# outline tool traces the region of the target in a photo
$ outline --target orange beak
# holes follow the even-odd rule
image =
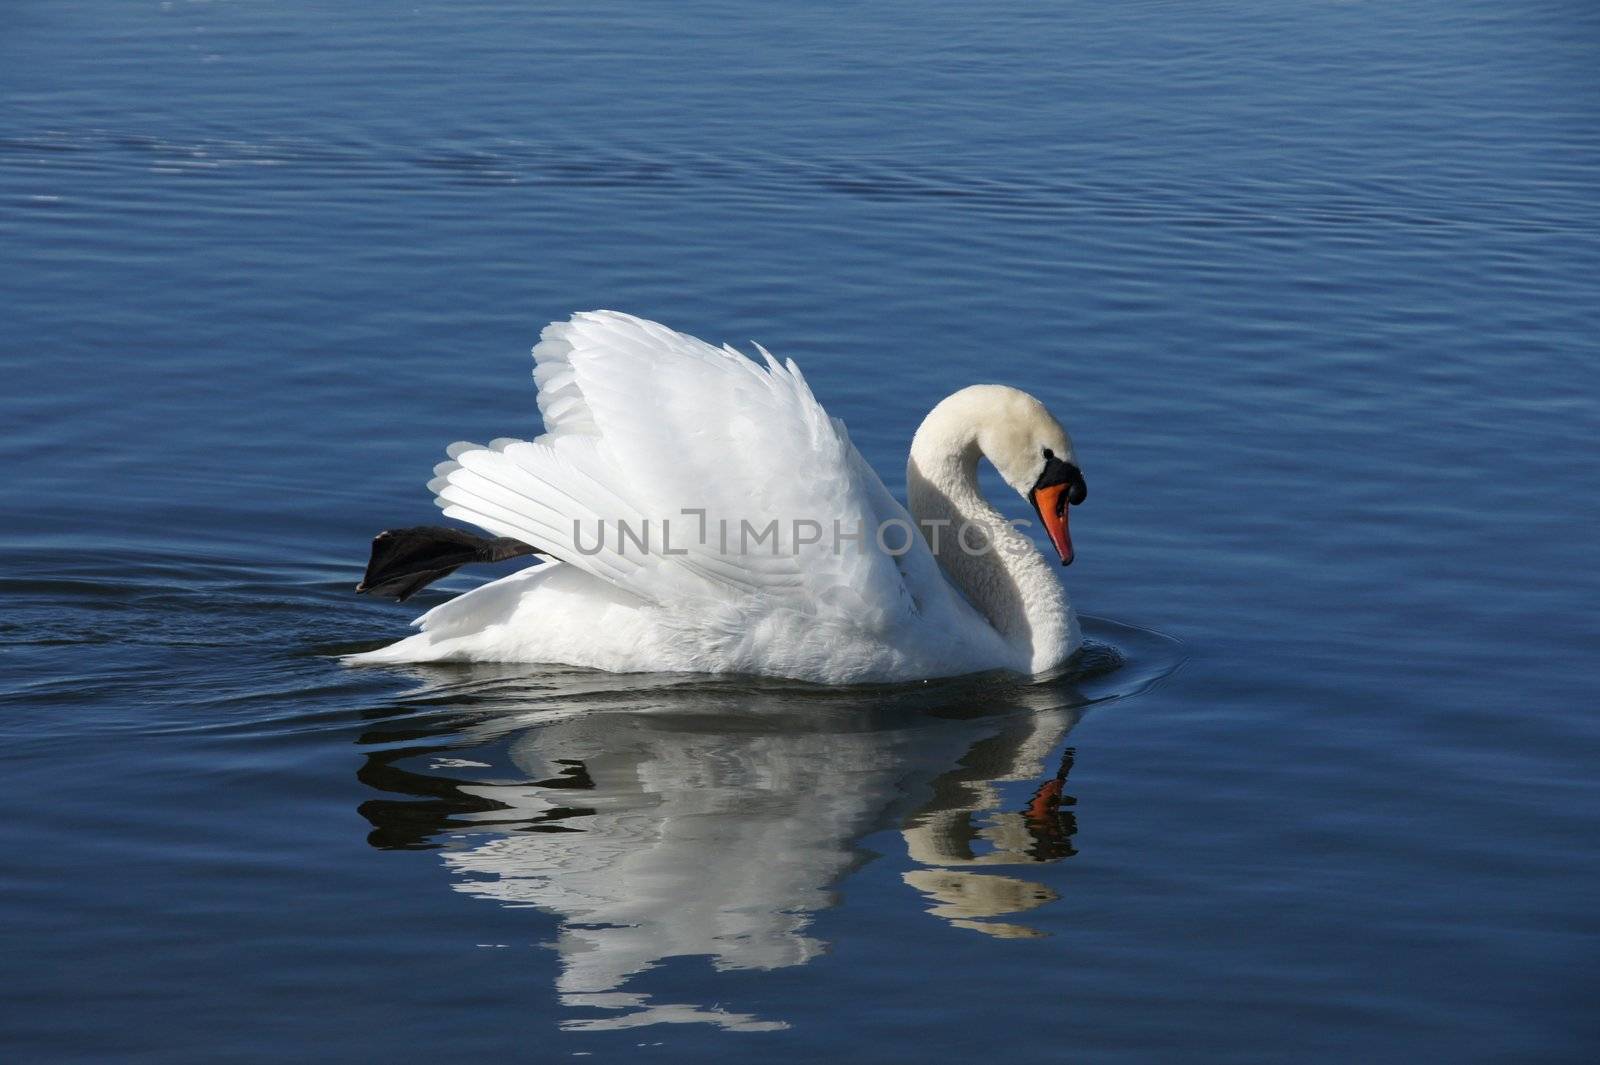
[[[1030,495],[1037,512],[1064,565],[1070,565],[1073,560],[1074,552],[1070,536],[1068,517],[1068,492],[1071,485],[1059,484],[1035,489]]]

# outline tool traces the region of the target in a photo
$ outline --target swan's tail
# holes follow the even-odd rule
[[[356,587],[357,592],[393,597],[401,601],[466,564],[477,562],[492,563],[541,552],[536,548],[511,537],[487,538],[460,529],[434,526],[384,530],[373,539],[370,558],[363,579]]]

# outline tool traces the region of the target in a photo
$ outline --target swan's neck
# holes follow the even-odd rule
[[[978,484],[978,463],[983,454],[974,427],[941,405],[926,419],[913,440],[907,473],[909,507],[948,577],[1009,644],[1032,673],[1044,672],[1063,662],[1079,644],[1078,625],[1061,582],[1034,544],[982,496]]]

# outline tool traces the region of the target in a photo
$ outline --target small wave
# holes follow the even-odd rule
[[[1570,230],[1571,219],[1538,203],[1472,203],[1457,192],[1447,197],[1409,181],[1369,181],[1358,191],[1309,174],[1297,183],[1281,182],[1269,210],[1247,178],[1217,179],[1202,188],[1152,181],[1141,186],[1088,173],[1021,174],[999,179],[960,168],[884,160],[799,158],[758,152],[714,156],[657,145],[631,150],[585,143],[538,143],[500,137],[417,146],[358,140],[339,142],[286,138],[251,141],[230,138],[184,139],[102,129],[74,132],[50,131],[0,138],[0,166],[22,161],[33,179],[79,170],[136,167],[182,180],[230,181],[261,167],[289,167],[313,176],[417,184],[419,177],[467,186],[518,185],[663,191],[697,189],[754,203],[791,203],[807,196],[836,196],[890,203],[939,202],[978,212],[1026,217],[1093,217],[1186,230],[1234,229],[1275,233],[1309,229],[1387,228],[1427,230],[1492,227],[1523,232]]]

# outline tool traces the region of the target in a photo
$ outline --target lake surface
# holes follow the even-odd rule
[[[1600,16],[1584,4],[1399,3],[754,5],[13,2],[0,17],[0,459],[0,735],[12,812],[0,824],[0,1045],[8,1061],[542,1060],[1551,1062],[1595,1060],[1600,812],[1595,539],[1600,312]],[[449,441],[538,433],[527,351],[545,322],[594,306],[629,310],[718,342],[758,340],[799,365],[896,492],[911,431],[939,397],[971,381],[1001,379],[1043,397],[1072,429],[1092,491],[1073,519],[1079,561],[1063,574],[1095,646],[1071,676],[1047,684],[980,680],[838,692],[746,679],[620,677],[527,668],[349,670],[329,656],[402,635],[416,610],[475,583],[464,573],[403,607],[351,595],[374,531],[434,516],[424,482]]]

